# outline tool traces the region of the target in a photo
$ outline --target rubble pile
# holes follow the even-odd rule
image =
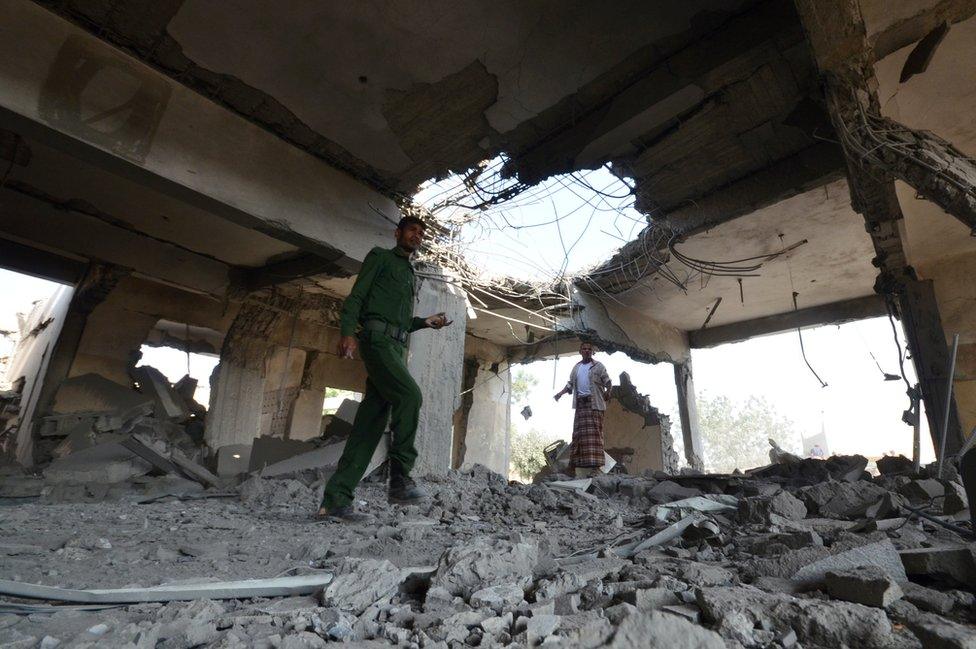
[[[584,480],[551,479],[532,485],[510,483],[482,467],[423,481],[432,497],[420,506],[389,507],[381,470],[359,487],[357,506],[369,519],[356,525],[312,520],[325,477],[305,471],[274,479],[251,474],[229,498],[204,498],[225,492],[201,486],[195,494],[152,499],[61,504],[51,499],[6,507],[0,550],[0,575],[20,583],[68,588],[119,588],[158,600],[149,587],[168,582],[175,588],[224,588],[207,582],[232,580],[220,598],[89,605],[60,601],[47,591],[47,601],[6,596],[0,602],[0,644],[16,647],[320,647],[332,642],[356,642],[358,646],[453,647],[666,647],[680,648],[973,647],[976,642],[976,548],[965,527],[969,512],[951,499],[966,499],[952,470],[940,481],[930,469],[870,476],[859,457],[793,461],[738,475],[603,475]],[[279,588],[276,596],[244,597],[232,588],[266,584]]]

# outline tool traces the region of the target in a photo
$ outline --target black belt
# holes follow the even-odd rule
[[[362,323],[364,331],[371,331],[380,333],[386,335],[403,344],[407,343],[409,332],[405,329],[401,328],[379,320],[368,320]]]

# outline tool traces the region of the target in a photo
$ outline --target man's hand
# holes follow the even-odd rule
[[[568,392],[564,389],[555,394],[554,396],[554,400],[558,402],[563,395],[567,393]]]
[[[337,352],[340,358],[349,359],[353,359],[358,346],[358,342],[354,336],[342,336],[338,344]]]
[[[444,312],[429,316],[424,320],[427,327],[433,329],[439,329],[451,325],[453,321],[447,319],[446,315]]]

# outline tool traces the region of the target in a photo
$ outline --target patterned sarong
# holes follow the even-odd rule
[[[603,426],[604,411],[592,409],[590,397],[579,397],[575,412],[572,439],[572,448],[570,456],[570,466],[577,468],[595,468],[604,465],[604,449]]]

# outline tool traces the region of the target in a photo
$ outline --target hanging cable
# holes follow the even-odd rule
[[[815,370],[809,361],[805,350],[805,346],[802,334],[802,329],[797,326],[797,331],[802,358],[810,371],[821,385],[822,389],[828,387],[828,385]],[[794,310],[794,312],[798,312],[798,297],[799,293],[795,290],[790,261],[787,256],[786,260]],[[784,235],[780,233],[779,237],[782,244]]]

